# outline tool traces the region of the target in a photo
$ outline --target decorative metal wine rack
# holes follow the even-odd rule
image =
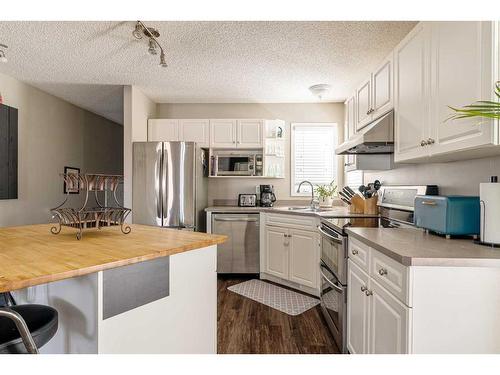
[[[79,241],[82,237],[83,229],[92,228],[102,229],[101,227],[115,226],[119,225],[123,234],[127,234],[131,232],[131,228],[124,222],[130,213],[131,209],[123,207],[118,201],[116,194],[119,185],[123,183],[123,175],[91,174],[61,173],[61,176],[66,184],[67,192],[65,200],[58,206],[50,210],[54,217],[59,221],[51,229],[51,233],[55,234],[59,234],[63,226],[72,227],[78,229],[76,237]],[[64,207],[70,196],[70,191],[85,191],[85,197],[83,205],[79,208]],[[96,207],[88,207],[89,201],[89,194],[93,193],[95,197]],[[109,206],[107,200],[108,193],[111,193],[115,205]],[[104,204],[100,201],[98,193],[104,193]]]

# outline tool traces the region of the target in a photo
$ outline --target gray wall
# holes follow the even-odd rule
[[[375,179],[379,179],[384,184],[436,184],[440,186],[441,194],[450,195],[479,195],[479,183],[484,182],[488,182],[491,175],[500,175],[500,156],[493,157],[445,163],[430,163],[410,165],[399,165],[394,170],[379,172],[365,172],[364,179],[365,183],[371,182]]]
[[[244,104],[157,104],[157,118],[247,118],[280,119],[286,121],[286,136],[288,140],[288,146],[286,152],[286,179],[261,179],[257,181],[253,179],[209,179],[209,205],[213,204],[214,199],[237,199],[239,193],[254,193],[256,184],[273,184],[278,199],[296,199],[303,200],[303,197],[290,197],[290,122],[331,122],[339,124],[339,139],[343,139],[344,109],[343,103],[270,103],[264,104],[246,103]]]
[[[49,209],[61,203],[64,198],[62,181],[58,174],[64,171],[64,166],[80,167],[82,171],[97,172],[123,173],[123,126],[89,112],[6,75],[0,74],[0,88],[5,104],[19,109],[19,120],[18,125],[19,133],[18,200],[0,200],[0,226],[8,226],[49,222],[50,216]],[[78,200],[80,196],[76,196],[71,199]]]

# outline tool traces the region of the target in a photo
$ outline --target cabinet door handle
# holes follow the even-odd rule
[[[386,269],[382,268],[378,270],[379,275],[383,276],[386,275],[387,275],[388,271]]]
[[[431,138],[428,138],[427,140],[427,144],[430,145],[435,143],[435,140]]]
[[[358,250],[354,249],[351,251],[352,255],[356,255],[360,252]]]
[[[373,293],[371,290],[366,290],[365,293],[366,296],[370,296],[374,294]]]
[[[427,141],[423,140],[420,142],[420,146],[423,147],[427,145]]]
[[[362,291],[360,292],[366,292],[368,288],[365,286],[361,286],[360,290]]]

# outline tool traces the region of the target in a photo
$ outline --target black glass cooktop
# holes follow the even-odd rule
[[[379,217],[375,216],[371,217],[370,216],[366,217],[352,217],[330,218],[325,218],[320,221],[327,226],[334,230],[343,232],[345,227],[378,227],[379,223]]]

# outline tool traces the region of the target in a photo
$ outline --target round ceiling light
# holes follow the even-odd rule
[[[313,95],[317,96],[320,100],[326,96],[330,91],[331,89],[331,85],[327,84],[315,84],[317,85],[310,86],[309,89]]]

